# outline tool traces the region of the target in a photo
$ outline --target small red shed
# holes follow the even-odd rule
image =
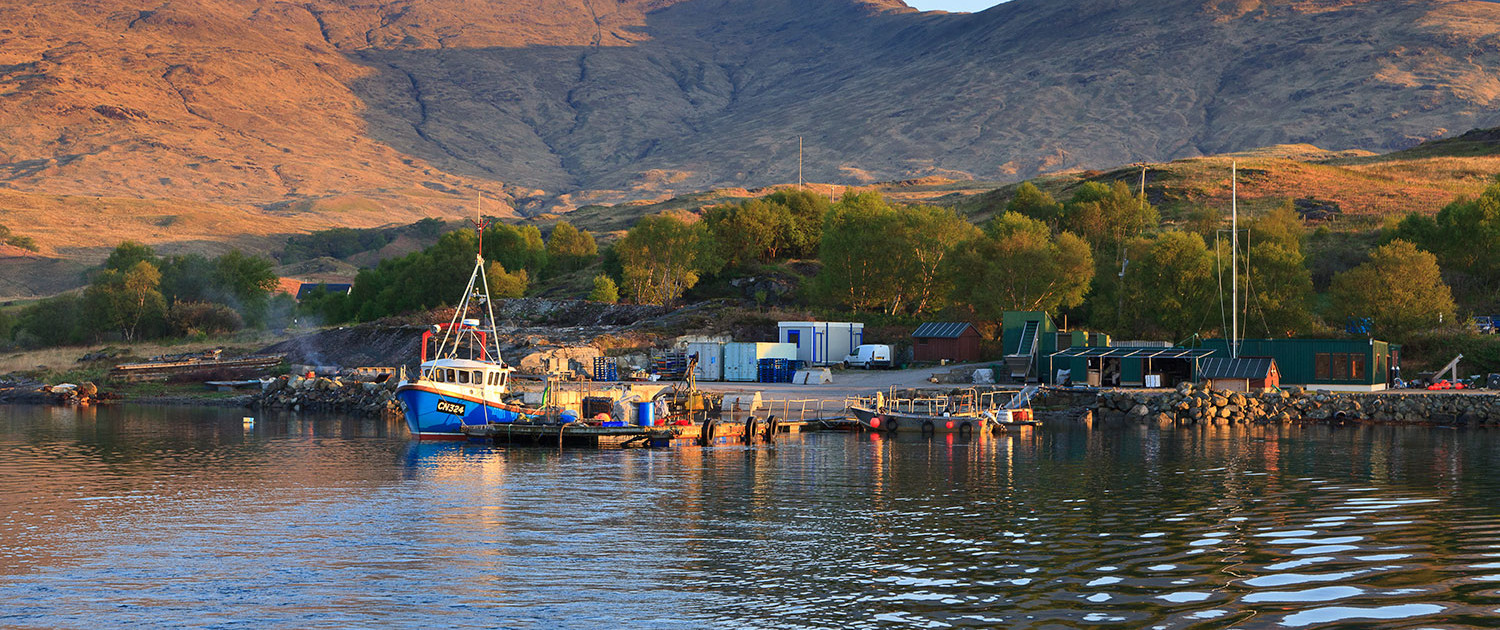
[[[1198,368],[1198,378],[1207,386],[1214,389],[1242,392],[1250,392],[1280,387],[1280,374],[1274,358],[1264,357],[1242,357],[1237,359],[1223,358],[1208,358],[1202,359]]]
[[[943,360],[962,363],[979,361],[981,353],[980,343],[981,336],[974,326],[965,322],[934,322],[921,324],[913,334],[914,359],[919,362],[937,362]]]

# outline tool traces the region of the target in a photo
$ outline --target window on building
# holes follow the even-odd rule
[[[787,338],[786,342],[795,344],[796,346],[800,348],[800,331],[795,330],[787,331]]]
[[[1366,362],[1367,358],[1361,354],[1350,354],[1351,374],[1351,379],[1360,380],[1367,378]]]
[[[1320,380],[1330,380],[1331,376],[1331,355],[1327,353],[1317,353],[1315,356],[1315,379]]]
[[[1332,380],[1351,380],[1350,369],[1351,365],[1348,354],[1342,353],[1336,353],[1332,355],[1333,370],[1332,373]]]

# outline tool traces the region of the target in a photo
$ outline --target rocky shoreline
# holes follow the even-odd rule
[[[1174,390],[1158,391],[1107,391],[1098,393],[1093,404],[1085,410],[1094,420],[1154,423],[1165,425],[1228,425],[1246,423],[1279,424],[1302,422],[1399,424],[1460,426],[1500,425],[1500,394],[1456,393],[1404,393],[1398,392],[1338,393],[1290,388],[1258,393],[1218,391],[1185,384]]]
[[[395,397],[396,379],[390,379],[380,382],[345,380],[339,378],[317,377],[310,378],[283,375],[267,383],[261,391],[248,397],[246,406],[258,409],[283,409],[295,411],[314,411],[356,413],[371,415],[397,414],[402,412],[402,405]]]

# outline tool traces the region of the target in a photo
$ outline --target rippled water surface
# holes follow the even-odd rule
[[[1500,626],[1500,433],[1419,428],[1208,428],[1173,431],[1047,427],[1030,435],[960,443],[828,433],[788,438],[771,447],[668,451],[566,451],[411,443],[397,422],[335,417],[263,417],[247,428],[239,411],[132,408],[88,410],[0,406],[0,628],[193,627],[815,628],[967,627],[1050,628],[1447,628]]]

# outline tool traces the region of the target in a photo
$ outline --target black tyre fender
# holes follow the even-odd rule
[[[973,422],[965,421],[958,426],[958,433],[960,437],[966,439],[972,437],[974,430]]]
[[[745,444],[754,444],[757,440],[758,436],[756,434],[759,428],[759,422],[756,417],[751,416],[746,420],[745,429],[743,440]]]
[[[717,424],[717,420],[708,420],[701,426],[699,440],[701,446],[708,446],[712,445],[715,435]]]
[[[893,433],[898,431],[900,424],[899,419],[893,417],[887,419],[885,426],[886,430]]]
[[[931,420],[923,421],[923,424],[921,426],[921,433],[924,435],[931,435],[936,433],[935,425]]]
[[[779,420],[776,416],[772,415],[767,417],[765,432],[765,441],[769,443],[775,441],[779,430]]]

